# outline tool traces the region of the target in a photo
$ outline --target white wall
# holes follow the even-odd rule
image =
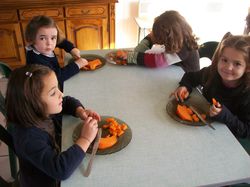
[[[149,11],[149,16],[154,17],[160,14],[166,10],[176,10],[180,12],[186,19],[192,27],[195,34],[200,38],[199,43],[203,43],[205,41],[209,41],[214,40],[219,41],[225,33],[229,31],[233,34],[242,34],[244,29],[245,23],[245,18],[248,12],[248,8],[250,7],[250,0],[182,0],[152,0],[152,7]],[[116,5],[116,48],[122,48],[133,47],[137,45],[138,28],[134,19],[138,14],[137,12],[138,8],[138,0],[120,0]]]

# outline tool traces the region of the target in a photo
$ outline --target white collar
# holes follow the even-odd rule
[[[48,57],[55,57],[54,53],[50,54],[51,55],[46,55],[41,53],[34,48],[34,46],[30,45],[25,47],[27,51],[33,51],[35,54],[40,55],[41,54]]]

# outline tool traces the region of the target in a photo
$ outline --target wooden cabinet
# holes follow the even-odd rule
[[[0,14],[0,61],[1,61],[8,64],[9,66],[14,68],[15,67],[26,64],[25,63],[25,52],[21,31],[20,26],[17,17],[17,12],[15,11],[1,11]]]
[[[115,4],[118,0],[53,0],[53,4],[50,0],[33,1],[29,0],[21,0],[17,1],[11,0],[1,0],[0,5],[0,60],[8,64],[12,69],[26,64],[25,51],[26,42],[25,44],[24,31],[29,21],[33,16],[40,15],[46,15],[52,17],[56,22],[68,40],[75,44],[75,46],[81,50],[102,49],[115,48]],[[56,48],[55,52],[61,65],[64,65],[64,56],[65,52]]]
[[[108,13],[108,5],[88,6],[74,6],[66,7],[66,21],[67,35],[69,40],[76,44],[79,49],[105,49],[111,47],[109,46]]]

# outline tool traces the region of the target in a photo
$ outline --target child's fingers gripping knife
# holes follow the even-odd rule
[[[88,61],[86,59],[82,58],[77,58],[79,59],[75,60],[75,63],[78,65],[79,69],[83,68],[83,67],[88,65]]]

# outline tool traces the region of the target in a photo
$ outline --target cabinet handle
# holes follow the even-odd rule
[[[91,11],[89,9],[87,10],[81,10],[82,14],[87,14]]]

